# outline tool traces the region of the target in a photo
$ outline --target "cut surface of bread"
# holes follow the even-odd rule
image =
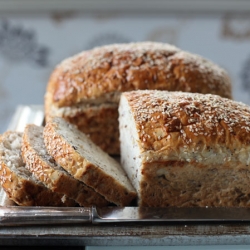
[[[3,188],[7,194],[9,198],[19,205],[26,206],[72,206],[76,205],[75,201],[69,199],[63,195],[53,192],[47,188],[32,175],[30,171],[26,168],[21,156],[22,134],[21,132],[7,131],[0,136],[0,183]]]
[[[26,166],[34,175],[37,179],[44,183],[47,187],[53,191],[63,194],[70,198],[75,200],[80,206],[92,206],[94,205],[100,207],[104,206],[108,206],[109,202],[105,198],[88,186],[87,186],[82,182],[76,179],[72,176],[55,162],[53,158],[47,153],[43,138],[43,132],[44,128],[42,126],[38,126],[31,124],[26,126],[23,136],[22,153],[23,159],[26,164]]]
[[[65,121],[63,118],[55,117],[47,123],[44,129],[44,140],[46,148],[49,154],[54,157],[55,161],[77,179],[83,182],[105,197],[109,201],[120,206],[125,206],[130,204],[136,197],[136,193],[124,171],[117,161],[112,158],[97,146],[84,134],[73,125]]]
[[[107,45],[80,53],[61,62],[52,73],[48,83],[45,98],[45,111],[46,121],[52,117],[59,116],[76,125],[80,130],[89,135],[92,140],[103,149],[110,154],[119,154],[118,104],[122,92],[141,89],[156,89],[161,90],[206,93],[216,94],[228,98],[232,98],[231,82],[227,72],[212,62],[194,54],[187,52],[168,44],[152,42],[140,42],[136,43]]]
[[[250,176],[250,109],[247,105],[214,95],[208,95],[178,92],[139,90],[122,94],[119,110],[121,153],[121,163],[137,191],[139,199],[139,206],[207,206],[250,207],[250,188],[249,184]]]

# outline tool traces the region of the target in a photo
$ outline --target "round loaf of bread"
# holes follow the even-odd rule
[[[49,80],[45,97],[45,114],[47,121],[50,117],[59,116],[63,117],[70,122],[77,125],[80,130],[90,135],[91,139],[104,150],[111,154],[119,154],[118,112],[117,111],[121,92],[142,89],[152,89],[174,91],[192,92],[217,94],[223,97],[231,98],[231,84],[228,74],[218,66],[211,62],[199,56],[181,50],[168,44],[148,42],[138,42],[140,43],[121,44],[109,45],[86,51],[65,60],[56,67]]]

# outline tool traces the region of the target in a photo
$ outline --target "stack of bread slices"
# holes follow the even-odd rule
[[[186,52],[167,44],[147,42],[138,43],[109,45],[86,51],[65,60],[55,68],[48,83],[45,99],[45,127],[28,124],[23,132],[7,131],[0,137],[0,183],[10,198],[20,205],[65,206],[107,206],[111,205],[124,206],[134,205],[163,207],[168,206],[250,206],[250,189],[247,184],[250,177],[250,110],[248,106],[231,100],[231,83],[227,73],[217,65],[199,56]],[[115,160],[114,156],[120,157],[120,161]]]
[[[23,133],[10,131],[4,133],[1,137],[0,145],[1,159],[1,185],[13,201],[20,205],[81,206],[107,206],[113,204],[120,206],[129,205],[136,197],[136,193],[123,169],[121,167],[118,162],[98,148],[89,138],[78,130],[75,126],[68,123],[62,118],[54,118],[43,127],[31,124],[27,125]]]

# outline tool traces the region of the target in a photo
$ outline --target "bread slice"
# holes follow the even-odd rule
[[[72,206],[76,205],[75,201],[69,199],[63,195],[53,192],[47,188],[32,175],[30,171],[26,168],[21,156],[22,132],[8,131],[1,135],[0,140],[0,183],[3,188],[7,194],[9,198],[19,205],[26,206]]]
[[[48,154],[45,147],[43,137],[43,132],[44,128],[41,126],[37,126],[32,124],[28,124],[25,129],[23,136],[22,153],[23,159],[26,164],[26,167],[33,173],[36,178],[42,182],[50,189],[54,191],[65,195],[75,200],[81,206],[90,206],[95,205],[99,207],[103,206],[107,206],[109,203],[105,198],[91,188],[87,186],[82,182],[74,178],[54,161],[53,157]]]
[[[44,131],[44,141],[49,154],[54,157],[55,161],[77,179],[83,182],[105,197],[109,201],[117,205],[122,206],[129,205],[136,197],[136,193],[120,164],[97,146],[84,134],[78,130],[75,126],[65,121],[63,118],[55,117],[46,124]]]
[[[130,179],[136,188],[139,198],[139,206],[155,206],[159,207],[172,206],[203,206],[250,207],[250,123],[250,106],[214,95],[206,95],[178,92],[156,91],[144,91],[140,90],[122,94],[119,110],[121,153],[121,162]]]

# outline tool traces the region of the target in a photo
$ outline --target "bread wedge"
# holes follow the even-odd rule
[[[48,153],[53,156],[56,162],[77,179],[83,182],[105,197],[109,201],[120,206],[125,206],[130,204],[137,196],[135,191],[123,169],[120,164],[97,146],[84,134],[73,125],[65,121],[63,118],[55,117],[46,124],[44,131],[44,140]]]
[[[72,176],[55,162],[52,156],[49,155],[46,150],[43,138],[43,133],[44,127],[30,124],[26,126],[23,134],[22,155],[27,168],[31,171],[36,178],[42,182],[50,189],[54,191],[65,195],[70,198],[75,200],[80,206],[91,206],[95,205],[99,207],[103,206],[107,206],[109,203],[105,198],[91,188],[87,186],[82,182],[76,179]]]
[[[22,132],[8,131],[0,136],[0,183],[3,188],[7,194],[9,198],[19,205],[26,206],[75,206],[76,202],[68,198],[63,195],[53,192],[47,188],[33,176],[31,172],[26,168],[21,156]]]

